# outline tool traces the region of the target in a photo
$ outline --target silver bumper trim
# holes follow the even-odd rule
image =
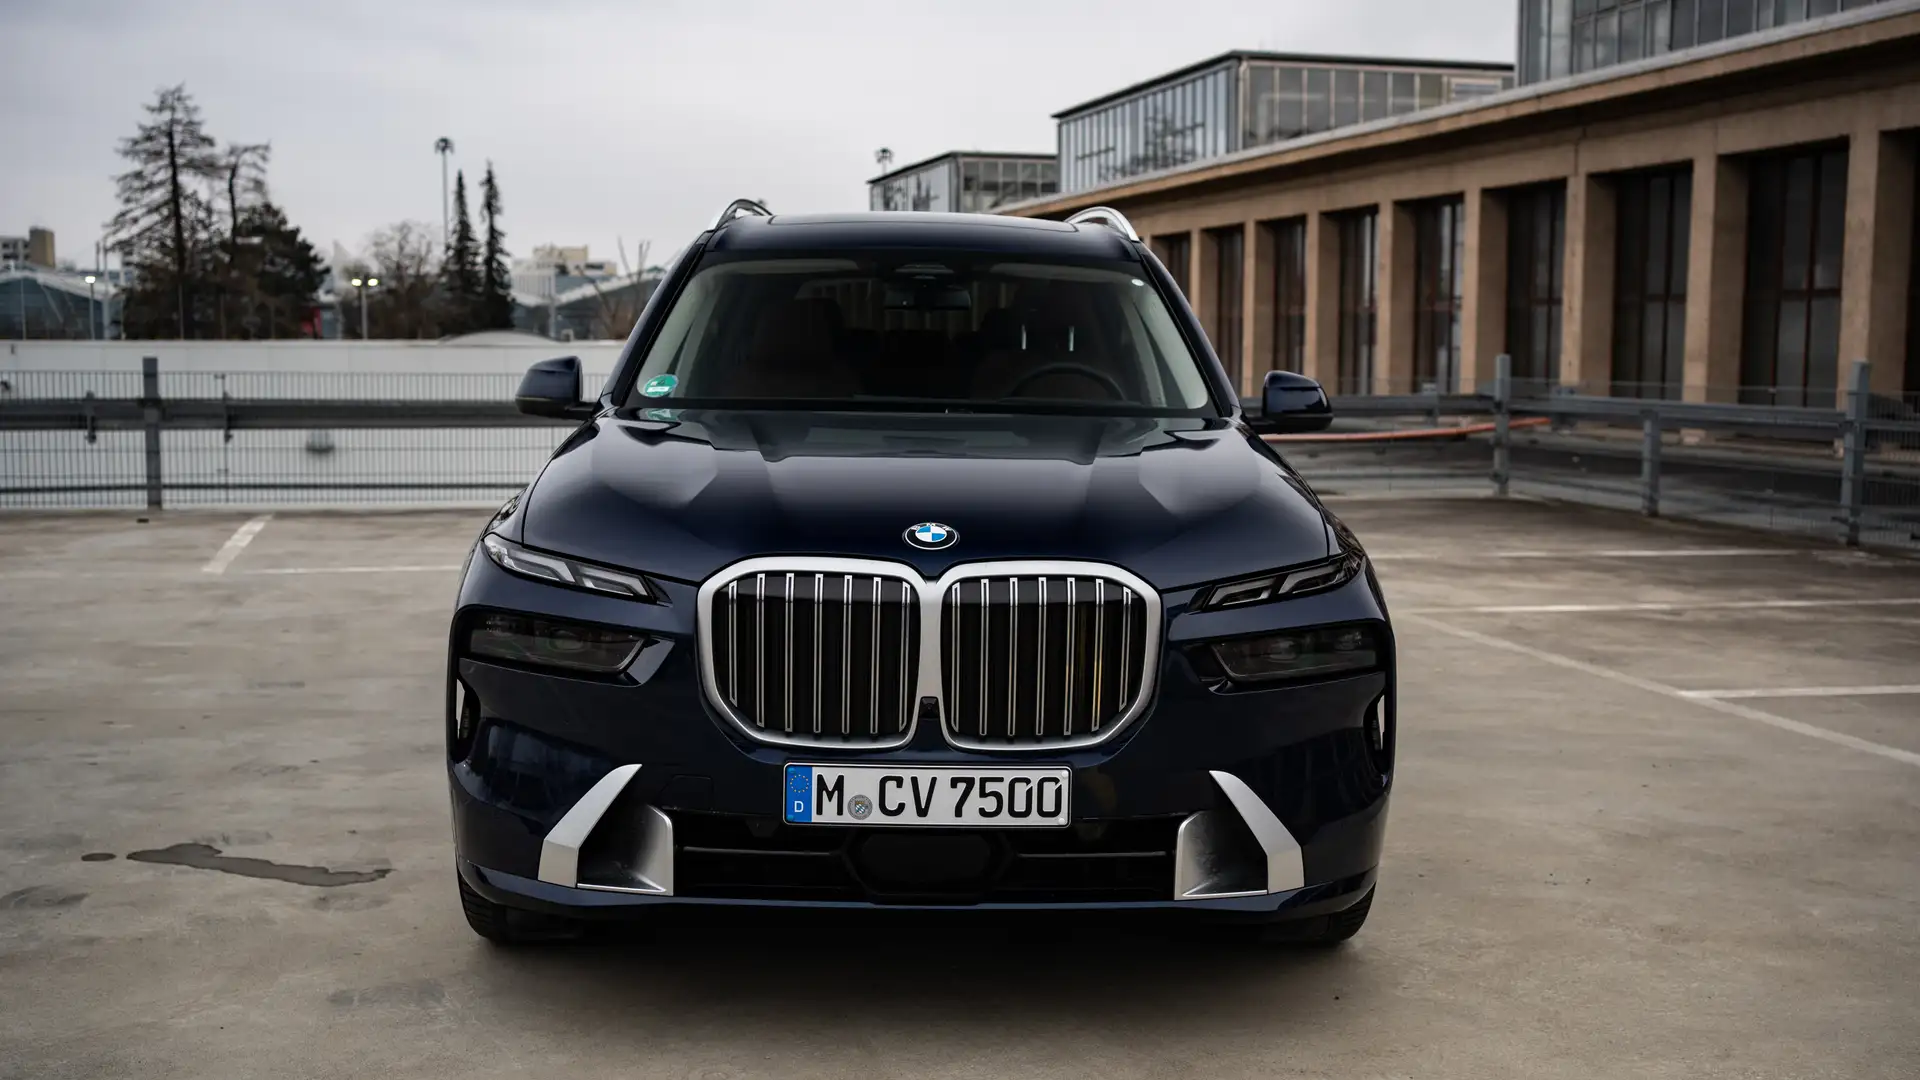
[[[617,766],[587,791],[548,833],[542,844],[537,877],[540,881],[560,886],[601,891],[672,896],[674,844],[671,818],[655,806],[644,807],[640,831],[640,845],[633,861],[634,876],[632,885],[598,883],[584,884],[579,881],[579,858],[583,847],[608,810],[642,768],[638,763]]]
[[[1273,812],[1245,782],[1229,772],[1213,771],[1209,775],[1264,852],[1264,889],[1231,889],[1224,886],[1231,876],[1225,829],[1230,825],[1221,809],[1196,812],[1181,823],[1176,837],[1174,899],[1179,900],[1256,896],[1290,891],[1304,887],[1304,869],[1300,845]]]

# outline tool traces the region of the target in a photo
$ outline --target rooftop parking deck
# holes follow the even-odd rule
[[[1337,952],[1260,952],[1156,933],[1032,935],[941,917],[879,931],[714,929],[524,952],[489,948],[463,926],[454,890],[439,726],[445,633],[459,567],[484,511],[0,514],[0,1077],[632,1075],[709,1077],[1260,1076],[1911,1078],[1920,1066],[1920,561],[1529,500],[1358,498],[1332,500],[1369,546],[1394,607],[1403,663],[1399,775],[1378,902],[1362,935]]]

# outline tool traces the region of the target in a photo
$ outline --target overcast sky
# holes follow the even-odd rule
[[[954,148],[1052,151],[1054,111],[1232,48],[1512,61],[1515,0],[888,0],[604,0],[325,0],[0,0],[0,103],[0,233],[21,234],[34,223],[55,229],[61,258],[85,262],[114,206],[117,140],[132,132],[157,87],[186,83],[217,140],[272,142],[271,192],[325,254],[335,241],[355,252],[374,228],[405,218],[440,225],[440,172],[432,146],[439,135],[456,141],[454,164],[475,177],[491,158],[501,181],[509,249],[522,254],[535,243],[590,243],[595,256],[614,257],[616,239],[652,242],[652,262],[664,261],[731,197],[760,197],[780,211],[862,209],[877,147],[891,147],[898,165]]]

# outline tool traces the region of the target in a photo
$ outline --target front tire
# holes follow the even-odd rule
[[[496,945],[515,946],[575,940],[581,936],[581,928],[577,922],[560,917],[524,911],[496,903],[482,896],[456,873],[462,909],[470,928],[481,937]]]

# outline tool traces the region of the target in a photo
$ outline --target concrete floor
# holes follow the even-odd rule
[[[216,574],[206,569],[250,514],[0,515],[0,1075],[27,1077],[583,1076],[740,1077],[1680,1077],[1909,1078],[1920,1074],[1920,693],[1838,693],[1920,683],[1920,565],[1585,509],[1478,500],[1340,501],[1338,508],[1372,548],[1396,609],[1405,664],[1401,767],[1378,903],[1361,937],[1336,953],[1260,952],[1151,936],[1041,940],[934,923],[912,938],[847,930],[709,932],[536,951],[495,950],[468,933],[454,895],[439,741],[439,671],[457,566],[482,514],[278,514]],[[168,848],[319,869],[262,877],[128,859]],[[1759,690],[1807,690],[1798,696],[1687,696]]]

